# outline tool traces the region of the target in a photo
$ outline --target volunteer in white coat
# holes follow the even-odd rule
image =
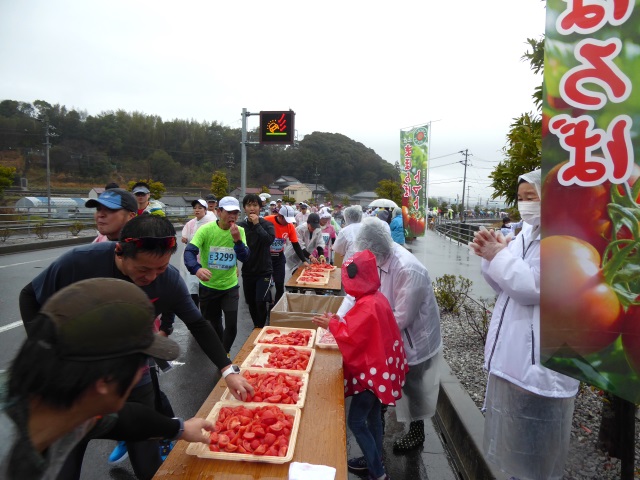
[[[187,222],[184,226],[181,233],[181,240],[183,244],[188,244],[194,236],[198,228],[205,224],[216,220],[215,214],[208,210],[208,202],[203,199],[199,199],[192,202],[193,210],[195,217]],[[200,283],[198,278],[194,275],[190,274],[183,262],[181,262],[180,269],[181,275],[187,286],[192,299],[197,307],[199,307],[199,287]]]
[[[343,217],[345,221],[346,226],[341,229],[333,246],[333,251],[343,256],[343,262],[344,262],[351,258],[356,252],[355,241],[360,230],[363,213],[362,207],[359,205],[355,205],[346,208],[343,213]]]
[[[470,248],[482,258],[482,274],[499,295],[494,308],[486,343],[484,368],[488,371],[487,390],[485,400],[484,454],[487,460],[509,475],[522,479],[561,479],[568,453],[575,394],[578,389],[579,381],[543,367],[540,362],[540,208],[541,174],[539,169],[519,177],[518,192],[518,209],[524,222],[522,232],[510,242],[501,233],[484,229],[476,233]]]
[[[416,257],[405,248],[393,242],[388,224],[374,217],[363,218],[356,242],[356,251],[370,250],[376,258],[381,282],[380,292],[388,299],[399,327],[403,341],[409,368],[403,389],[403,396],[396,406],[396,418],[402,422],[410,422],[408,433],[394,442],[393,446],[395,451],[406,451],[421,446],[425,441],[424,420],[434,416],[439,389],[439,362],[441,358],[442,342],[439,310],[428,271]],[[353,297],[347,296],[337,314],[342,316],[353,306]]]

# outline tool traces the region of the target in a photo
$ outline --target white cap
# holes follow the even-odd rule
[[[283,216],[284,216],[287,222],[290,223],[294,223],[295,221],[295,217],[296,213],[293,207],[285,205],[281,207],[278,213]]]
[[[225,210],[229,212],[240,211],[240,207],[239,202],[235,197],[229,196],[224,196],[218,203],[218,207]]]
[[[196,208],[195,207],[197,203],[206,209],[207,207],[207,202],[203,199],[198,199],[191,202],[192,207]]]
[[[329,212],[325,210],[320,215],[320,219],[331,218],[332,216]]]
[[[276,204],[276,202],[274,201],[272,201],[268,204],[271,206],[277,205]]]

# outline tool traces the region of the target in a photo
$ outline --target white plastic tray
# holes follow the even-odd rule
[[[321,343],[324,337],[329,331],[319,326],[317,329],[315,347],[323,349],[330,349],[339,350],[337,343]]]
[[[279,457],[238,453],[222,452],[214,452],[210,450],[208,445],[200,443],[190,443],[185,450],[187,454],[196,456],[200,458],[210,459],[257,462],[279,464],[290,462],[293,458],[301,416],[301,409],[293,406],[277,406],[285,413],[294,416],[293,427],[291,431],[287,453],[284,457]],[[222,407],[228,406],[235,407],[239,405],[239,402],[234,402],[218,401],[206,419],[215,424]],[[255,408],[259,406],[272,406],[273,404],[246,404],[247,408]]]
[[[242,368],[271,368],[286,371],[301,371],[310,372],[315,358],[315,349],[306,347],[286,346],[267,344],[257,344],[241,365]],[[306,370],[292,370],[276,367],[265,367],[271,353],[265,352],[264,349],[272,349],[272,348],[300,350],[301,351],[308,352],[310,356]]]
[[[303,383],[298,394],[298,401],[294,406],[302,408],[304,405],[309,384],[309,375],[307,372],[287,370],[283,370],[262,368],[243,368],[241,374],[241,375],[246,372],[257,374],[265,374],[272,373],[289,375],[293,377],[299,377]],[[232,401],[244,404],[244,405],[249,406],[257,404],[256,402],[241,402],[235,399],[227,387],[221,397],[221,400],[226,401]],[[284,404],[273,402],[259,402],[271,405],[275,405],[283,407],[291,404]]]
[[[295,346],[304,346],[309,348],[313,347],[316,333],[315,329],[296,328],[273,326],[265,326],[258,335],[254,341],[254,345],[261,344],[265,344],[265,340],[271,340],[275,337],[285,335],[291,332],[299,330],[303,330],[311,332],[311,336],[307,345],[292,345]],[[280,333],[268,333],[270,332],[274,332],[277,331]],[[269,344],[272,345],[278,345],[276,344]]]

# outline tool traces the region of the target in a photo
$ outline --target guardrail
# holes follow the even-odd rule
[[[72,236],[77,236],[78,233],[84,230],[92,230],[94,233],[96,229],[93,215],[79,215],[75,217],[62,219],[54,218],[47,218],[47,213],[28,214],[14,213],[12,214],[0,214],[0,243],[4,242],[12,236],[33,237],[44,239],[48,238],[52,233],[68,233]],[[174,224],[180,224],[186,221],[185,217],[179,216],[166,217]]]
[[[500,219],[490,218],[467,219],[464,223],[456,219],[450,219],[443,217],[438,217],[434,219],[435,223],[430,228],[436,231],[440,235],[444,236],[455,242],[459,245],[466,245],[474,240],[474,232],[478,231],[481,225],[488,229],[495,228],[499,228],[501,221]]]

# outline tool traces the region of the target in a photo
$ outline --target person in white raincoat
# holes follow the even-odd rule
[[[305,256],[310,262],[317,263],[317,258],[324,255],[324,251],[325,245],[323,240],[320,222],[320,218],[317,212],[309,215],[307,222],[296,227],[296,231],[299,245],[302,249]],[[286,266],[291,274],[302,264],[302,262],[293,248],[291,241],[287,241],[284,253],[286,260]]]
[[[187,222],[182,229],[181,238],[182,243],[188,244],[194,236],[199,227],[216,219],[215,215],[210,211],[207,210],[208,205],[206,200],[199,199],[192,202],[195,217]],[[199,307],[199,279],[194,275],[190,274],[182,261],[180,267],[180,272],[186,284],[192,299],[197,307]]]
[[[540,208],[541,176],[540,169],[518,177],[518,208],[524,223],[521,233],[512,240],[498,232],[484,229],[476,233],[470,248],[482,258],[482,274],[498,294],[485,346],[485,360],[484,367],[488,374],[485,404],[484,452],[486,459],[506,473],[520,479],[561,479],[568,452],[575,396],[579,385],[578,381],[542,366],[540,362]]]
[[[351,258],[356,252],[356,248],[355,243],[358,232],[360,231],[363,214],[362,208],[359,204],[345,208],[343,214],[346,225],[341,229],[333,246],[333,250],[343,256],[343,262],[344,262]]]

